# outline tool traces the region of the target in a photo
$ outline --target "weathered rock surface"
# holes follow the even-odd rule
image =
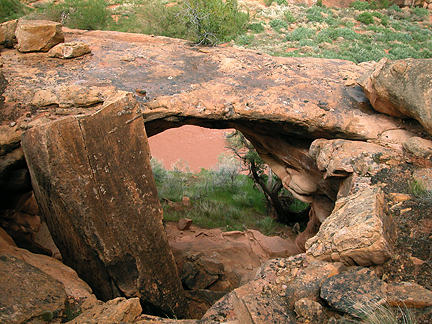
[[[39,254],[34,254],[25,249],[18,248],[13,241],[1,227],[0,230],[0,253],[6,253],[11,256],[21,260],[34,267],[42,271],[56,280],[62,283],[65,291],[67,295],[76,298],[85,298],[91,295],[92,291],[90,287],[82,280],[78,276],[76,272],[59,261],[53,258]]]
[[[402,118],[412,117],[419,121],[431,135],[432,133],[432,115],[430,107],[432,106],[432,94],[430,90],[432,79],[432,59],[426,59],[422,60],[412,59],[398,60],[394,61],[383,58],[374,70],[367,74],[361,77],[358,81],[364,90],[372,105],[376,110],[389,115]]]
[[[63,284],[44,272],[18,258],[5,253],[0,253],[0,288],[2,292],[0,295],[0,322],[13,324],[23,323],[33,318],[39,317],[45,312],[58,312],[64,308],[65,302],[67,296]]]
[[[332,307],[356,317],[362,317],[365,313],[365,308],[370,305],[377,305],[384,304],[386,300],[386,283],[379,279],[367,268],[354,268],[349,271],[344,272],[338,275],[333,276],[325,280],[321,286],[320,296],[329,303]]]
[[[61,24],[56,22],[41,20],[19,20],[15,32],[15,34],[18,44],[16,48],[21,52],[31,52],[38,51],[47,52],[54,46],[64,41],[64,37]]]
[[[16,41],[15,32],[17,25],[18,21],[16,20],[11,20],[0,24],[0,45],[2,45],[8,48],[12,48],[14,44]]]
[[[327,323],[327,317],[324,311],[323,306],[317,302],[306,298],[302,298],[295,303],[295,311],[297,315],[300,320],[312,323],[318,324]]]
[[[86,54],[91,53],[90,47],[85,43],[83,42],[74,42],[70,43],[61,43],[55,46],[49,50],[48,55],[50,57],[65,59],[69,59],[81,56]]]
[[[142,302],[150,304],[168,314],[173,312],[180,317],[186,316],[187,312],[183,292],[162,223],[161,209],[149,163],[147,140],[142,119],[137,118],[137,103],[130,94],[120,92],[105,103],[104,108],[93,115],[81,118],[70,117],[33,128],[23,135],[22,143],[30,170],[34,192],[51,232],[66,264],[74,267],[80,276],[89,283],[98,298],[106,300],[122,295],[129,297],[140,297]]]
[[[303,298],[318,302],[320,299],[320,288],[323,281],[332,276],[340,273],[346,270],[346,267],[340,262],[328,262],[315,260],[307,264],[306,268],[296,268],[299,270],[294,279],[290,282],[286,284],[285,299],[288,305],[293,309],[296,302]]]
[[[361,265],[365,266],[375,264],[382,264],[390,258],[393,250],[392,243],[395,237],[395,227],[390,215],[385,212],[385,206],[384,195],[380,188],[376,187],[372,187],[350,196],[338,200],[332,214],[323,222],[317,235],[313,237],[306,242],[306,249],[308,254],[322,260],[331,261],[340,261],[348,265]]]
[[[402,282],[398,283],[392,283],[387,285],[387,294],[386,296],[388,306],[423,308],[432,306],[432,291],[429,290],[415,283],[407,282]]]
[[[97,305],[87,310],[71,321],[67,322],[73,324],[100,324],[125,323],[132,323],[141,314],[142,310],[139,298],[133,298],[127,299],[123,297],[118,297],[100,305]]]

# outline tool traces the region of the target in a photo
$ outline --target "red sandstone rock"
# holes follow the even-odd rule
[[[64,37],[61,24],[56,22],[41,20],[19,20],[16,29],[15,34],[18,44],[16,48],[22,52],[30,52],[39,51],[46,52],[56,45],[64,41]]]

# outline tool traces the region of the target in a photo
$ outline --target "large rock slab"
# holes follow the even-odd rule
[[[333,212],[322,224],[317,234],[306,242],[307,254],[311,255],[319,259],[329,261],[340,261],[348,265],[361,265],[365,266],[375,264],[382,264],[390,258],[392,254],[393,248],[392,244],[395,237],[395,226],[390,215],[385,212],[385,205],[384,194],[380,188],[376,187],[372,187],[350,196],[339,199]]]
[[[16,48],[22,52],[29,52],[38,51],[47,52],[54,46],[64,41],[64,37],[61,24],[56,22],[41,20],[19,20],[15,32],[15,34],[18,44]]]
[[[137,102],[130,93],[120,92],[105,103],[104,107],[93,115],[84,117],[70,117],[35,127],[22,135],[22,143],[31,175],[35,195],[44,217],[66,264],[74,268],[91,287],[98,298],[106,300],[119,296],[140,297],[142,303],[148,304],[157,310],[180,317],[187,315],[184,295],[162,223],[162,212],[150,166],[147,140],[142,119],[137,118]]]
[[[394,61],[383,58],[379,63],[375,69],[361,77],[358,81],[364,90],[372,105],[376,110],[389,115],[402,118],[412,117],[419,121],[431,135],[432,133],[432,113],[430,108],[432,105],[432,94],[430,90],[432,79],[432,59],[412,59],[398,60]]]
[[[32,318],[42,316],[44,312],[58,312],[64,308],[67,296],[63,284],[58,281],[44,272],[18,258],[2,252],[0,255],[0,288],[2,293],[0,295],[0,322],[13,324],[24,323]]]

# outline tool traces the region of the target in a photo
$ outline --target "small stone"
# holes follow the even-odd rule
[[[13,127],[17,125],[17,123],[16,122],[12,122],[8,125],[11,127]]]
[[[182,231],[184,230],[188,230],[190,227],[193,221],[192,219],[184,218],[183,218],[178,221],[178,226],[177,224],[178,229]]]

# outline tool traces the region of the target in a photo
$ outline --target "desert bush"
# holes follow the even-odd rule
[[[371,9],[370,6],[369,2],[363,1],[354,1],[348,6],[356,10],[363,11]]]
[[[16,19],[26,14],[26,7],[18,0],[0,0],[0,23],[2,23],[9,20]]]
[[[394,4],[392,5],[389,7],[388,6],[388,10],[391,10],[397,12],[401,12],[401,9],[398,5]]]
[[[50,4],[40,12],[34,18],[42,17],[50,20],[59,22],[70,28],[91,30],[102,29],[106,29],[109,24],[112,20],[110,13],[107,9],[108,3],[104,0],[65,0],[64,2],[54,3]]]
[[[246,31],[249,18],[248,14],[239,11],[237,1],[235,0],[185,0],[181,5],[182,9],[179,14],[183,19],[194,42],[198,45],[215,45],[222,42],[229,41],[242,32]]]
[[[270,26],[274,29],[278,31],[280,31],[281,28],[286,28],[288,27],[288,23],[285,21],[277,18],[270,21]]]
[[[292,33],[287,34],[286,39],[290,41],[299,41],[302,39],[308,39],[315,35],[315,30],[305,27],[300,27],[290,32]]]
[[[248,25],[248,29],[249,29],[254,32],[256,33],[260,33],[264,31],[264,27],[261,22],[257,22],[259,23],[252,23]]]
[[[417,16],[420,17],[429,17],[430,13],[428,9],[421,7],[413,7],[412,9],[412,13]]]
[[[373,15],[369,12],[362,12],[357,16],[357,20],[367,25],[375,23],[374,22]]]
[[[284,16],[285,20],[289,23],[294,23],[296,22],[296,18],[295,17],[290,10],[285,10],[284,12]]]

